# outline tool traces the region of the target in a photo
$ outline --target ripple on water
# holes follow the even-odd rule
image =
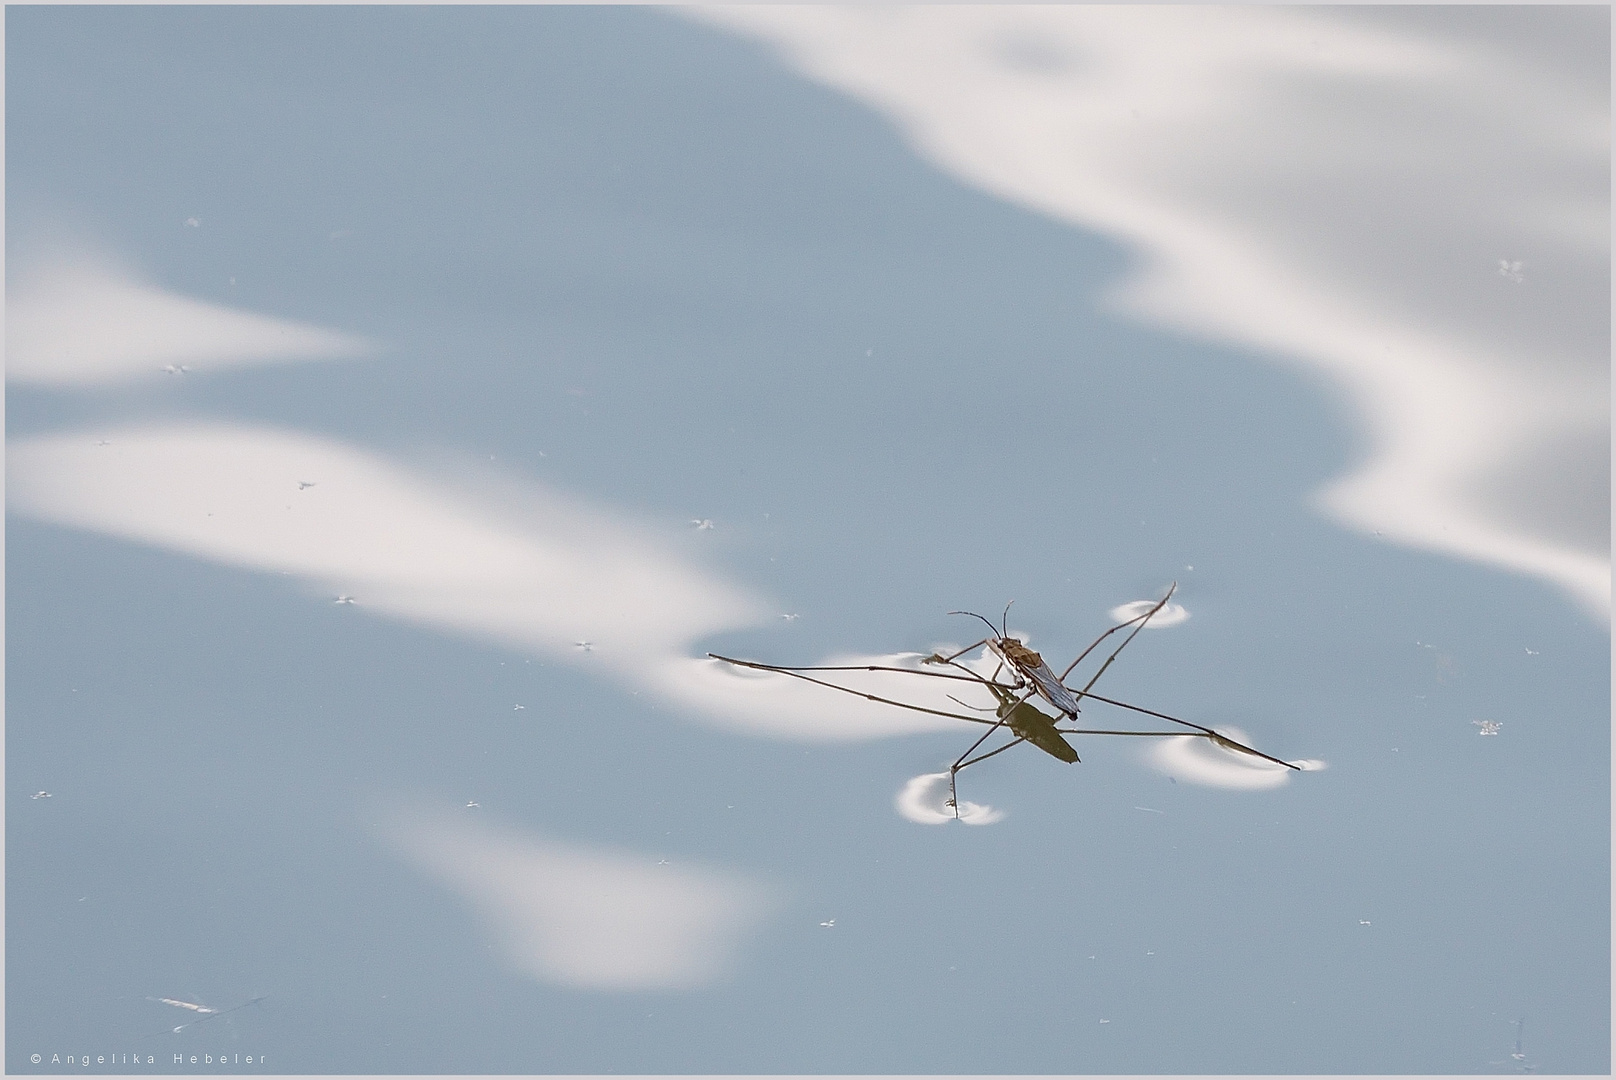
[[[1210,740],[1199,736],[1181,736],[1167,739],[1150,750],[1148,760],[1153,767],[1177,780],[1234,790],[1265,790],[1279,787],[1289,782],[1296,771],[1275,763],[1218,745]],[[1302,771],[1319,771],[1327,767],[1324,761],[1313,759],[1301,759],[1290,763]],[[1223,728],[1219,732],[1238,742],[1253,745],[1243,731],[1233,728]]]
[[[1163,606],[1145,625],[1148,629],[1160,629],[1175,626],[1184,622],[1190,617],[1189,613],[1182,605],[1170,602]],[[1130,621],[1146,614],[1156,605],[1157,601],[1149,600],[1139,600],[1123,604],[1110,610],[1109,616],[1119,623]]]
[[[995,823],[1003,818],[1005,812],[991,807],[963,800],[959,803],[957,819],[954,809],[947,805],[949,790],[949,773],[945,771],[920,775],[910,779],[895,797],[894,804],[898,812],[909,821],[925,824],[945,824],[956,819],[970,825],[987,825]]]

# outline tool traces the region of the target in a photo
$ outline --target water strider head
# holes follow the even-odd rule
[[[1007,630],[1007,614],[1011,604],[1007,604],[999,628],[977,613],[965,611],[949,612],[978,618],[993,631],[993,635],[976,644],[986,644],[989,650],[1014,673],[1016,688],[1031,684],[1039,696],[1066,716],[1075,718],[1079,711],[1079,696],[1063,685],[1060,677],[1051,670],[1040,654],[1030,648],[1020,639],[1009,636]],[[977,646],[971,645],[947,658],[934,654],[923,662],[931,664],[951,664],[966,651]]]
[[[1039,653],[1029,648],[1021,640],[1011,637],[1003,636],[988,642],[989,647],[1002,659],[1018,671],[1025,673],[1047,666]]]
[[[966,615],[977,618],[987,626],[991,633],[986,643],[998,656],[1013,668],[1022,672],[1042,666],[1044,662],[1040,655],[1026,646],[1020,639],[1009,636],[1007,632],[1007,621],[1008,611],[1015,601],[1011,600],[1004,609],[999,626],[995,627],[991,621],[972,611],[950,611],[950,615]]]

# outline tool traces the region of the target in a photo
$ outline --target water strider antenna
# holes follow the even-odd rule
[[[968,615],[977,618],[988,626],[989,630],[997,633],[998,629],[988,620],[984,617],[976,613],[967,611],[951,611],[947,614],[954,615]]]

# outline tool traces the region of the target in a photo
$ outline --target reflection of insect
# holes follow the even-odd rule
[[[149,997],[148,1000],[154,1001],[189,1010],[199,1015],[197,1019],[171,1028],[172,1032],[177,1033],[187,1028],[234,1012],[265,1000],[265,996],[259,996],[241,1004],[227,1009],[216,1009],[201,1004],[174,999],[159,997]]]
[[[1073,734],[1151,737],[1203,737],[1225,749],[1259,758],[1298,771],[1299,766],[1268,755],[1199,724],[1094,694],[1092,688],[1134,636],[1166,605],[1177,584],[1145,613],[1113,626],[1098,636],[1058,677],[1039,654],[998,626],[971,612],[951,612],[980,618],[995,633],[945,657],[935,653],[923,659],[922,664],[956,669],[952,671],[930,671],[883,665],[838,665],[791,667],[740,660],[709,653],[710,657],[733,665],[783,674],[884,704],[982,724],[989,727],[949,768],[950,796],[947,805],[959,816],[956,776],[963,769],[1025,742],[1066,763],[1078,762],[1080,757],[1064,736]],[[965,708],[995,714],[994,720],[908,703],[848,687],[803,673],[827,671],[880,671],[959,681],[990,691],[997,704],[978,708],[948,694],[949,698]],[[1061,727],[1062,721],[1076,721],[1084,698],[1180,725],[1180,730],[1152,731]],[[1130,632],[1079,690],[1066,686],[1064,679],[1108,637],[1131,626]],[[961,663],[959,658],[983,645],[998,662],[989,676]],[[988,752],[972,756],[999,728],[1008,728],[1013,740]],[[1054,717],[1036,707],[1031,699],[1036,696],[1058,711]]]

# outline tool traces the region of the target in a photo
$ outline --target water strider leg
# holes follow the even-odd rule
[[[953,807],[955,817],[959,820],[956,780],[957,773],[970,765],[983,761],[1007,750],[1025,741],[1025,737],[1018,737],[1006,745],[966,761],[965,758],[972,752],[968,750],[950,770],[950,778],[951,794],[949,805]],[[974,750],[988,736],[984,736],[970,749]]]
[[[869,667],[849,668],[812,668],[796,669],[736,659],[710,653],[709,657],[735,666],[777,673],[856,696],[866,700],[932,715],[964,720],[981,724],[993,723],[985,719],[906,703],[861,691],[802,674],[802,670],[891,670],[903,673],[953,678],[939,673],[909,671],[905,669]],[[980,676],[974,676],[973,681],[981,681]]]
[[[1077,692],[1077,696],[1080,700],[1095,684],[1121,652],[1146,625],[1152,617],[1163,608],[1176,590],[1176,582],[1174,582],[1164,597],[1139,620],[1137,624],[1125,639],[1121,642],[1095,674],[1084,687],[1082,691]],[[1061,677],[1063,684],[1065,675]]]
[[[1141,615],[1127,621],[1113,626],[1098,636],[1088,647],[1084,649],[1070,665],[1062,672],[1060,677],[1062,681],[1097,647],[1109,636],[1134,624],[1147,616]]]
[[[946,657],[940,657],[935,654],[925,662],[944,664],[951,663],[959,657],[989,642],[992,639],[982,639]]]
[[[1025,741],[1025,737],[1019,737],[1004,746],[964,762],[956,767],[956,771],[961,770],[965,767],[980,762],[1005,751]]]
[[[1004,718],[1000,718],[959,757],[949,770],[950,782],[950,798],[947,804],[954,809],[955,817],[958,818],[957,793],[955,779],[957,772],[967,764],[966,759],[999,728],[1005,724]]]
[[[1301,771],[1301,767],[1265,753],[1226,737],[1208,727],[1188,721],[1157,711],[1137,706],[1091,693],[1085,693],[1088,698],[1107,704],[1172,722],[1191,728],[1217,743],[1264,759],[1297,771]]]

